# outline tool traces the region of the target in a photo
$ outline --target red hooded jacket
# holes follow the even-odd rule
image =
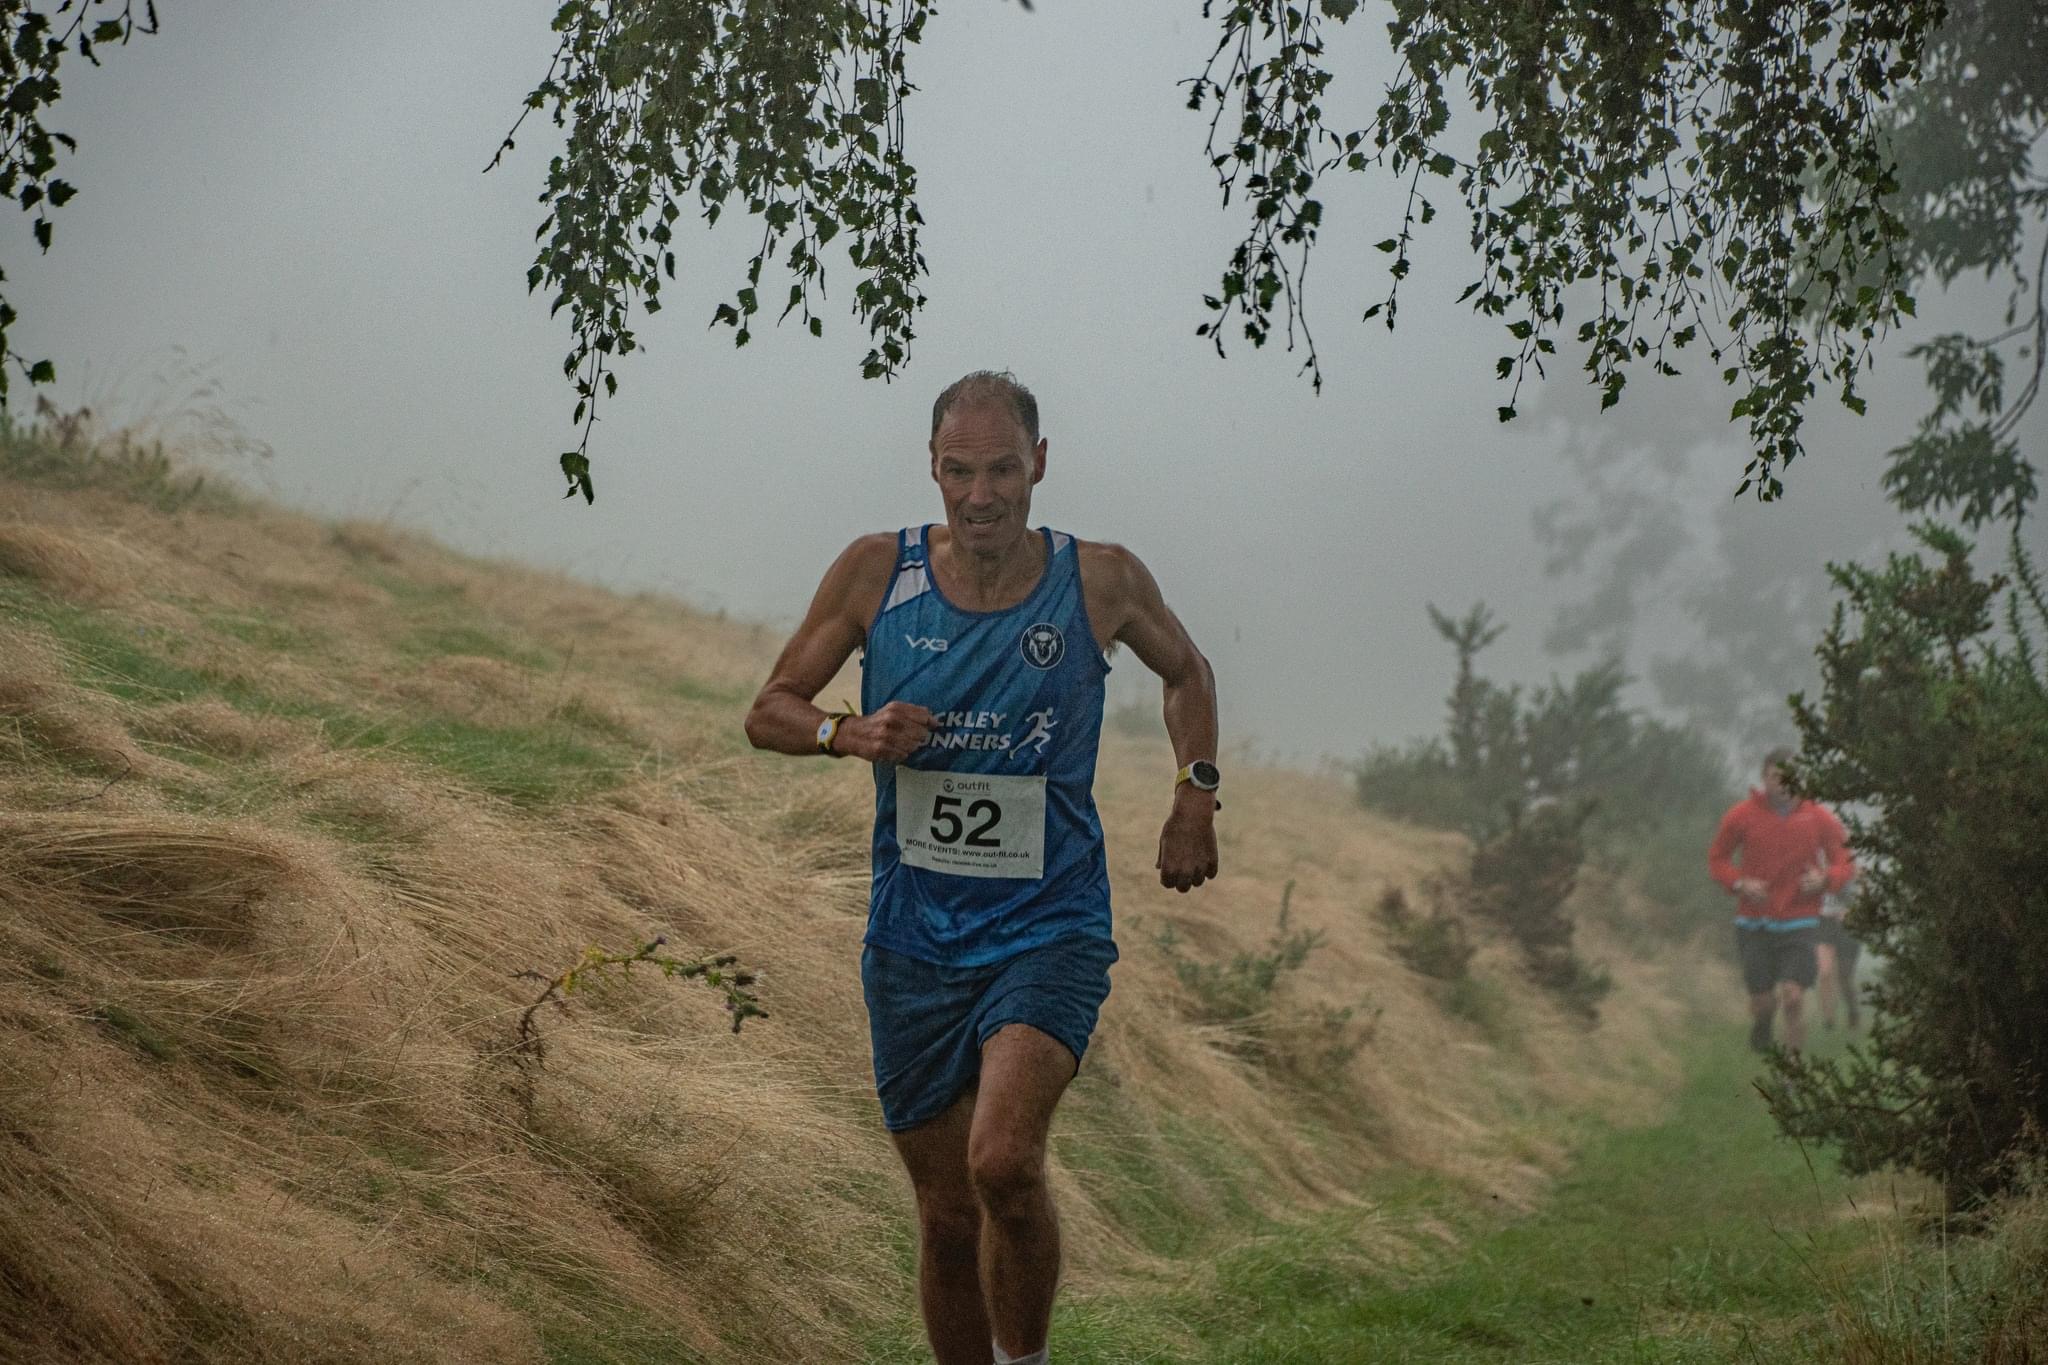
[[[1748,927],[1799,928],[1817,922],[1824,893],[1841,891],[1856,874],[1847,849],[1845,829],[1834,814],[1814,801],[1802,799],[1781,815],[1759,789],[1733,807],[1723,816],[1707,857],[1712,878],[1732,893],[1737,879],[1754,878],[1764,883],[1769,891],[1763,902],[1737,899],[1736,924]],[[1819,867],[1827,873],[1824,891],[1802,892],[1798,884],[1805,873]]]

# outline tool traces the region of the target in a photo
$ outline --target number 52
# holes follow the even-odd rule
[[[962,836],[965,829],[964,846],[979,848],[1000,848],[1000,838],[988,837],[1000,823],[1003,811],[998,803],[989,799],[980,799],[965,807],[968,819],[978,819],[982,822],[968,831],[957,811],[963,805],[961,798],[939,795],[934,800],[929,833],[935,842],[949,845],[963,842]]]

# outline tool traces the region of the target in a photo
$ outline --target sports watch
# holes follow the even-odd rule
[[[845,756],[834,750],[833,745],[838,730],[843,721],[852,717],[850,712],[839,711],[826,714],[826,718],[818,727],[816,734],[818,752],[834,757]]]
[[[1176,786],[1184,782],[1199,790],[1213,793],[1220,787],[1220,773],[1215,763],[1204,760],[1197,760],[1180,769],[1175,778]]]

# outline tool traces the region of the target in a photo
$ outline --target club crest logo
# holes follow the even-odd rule
[[[1040,622],[1027,627],[1020,638],[1020,651],[1027,662],[1040,670],[1049,670],[1060,664],[1065,652],[1065,642],[1061,631],[1051,623]]]

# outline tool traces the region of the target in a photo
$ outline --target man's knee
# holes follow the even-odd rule
[[[1000,1136],[979,1139],[970,1147],[968,1165],[974,1191],[982,1209],[991,1217],[1006,1219],[1033,1216],[1042,1205],[1045,1184],[1044,1155],[1034,1144]]]
[[[947,1257],[960,1256],[972,1260],[979,1243],[982,1215],[981,1206],[972,1190],[950,1188],[944,1191],[918,1191],[917,1206],[920,1235],[923,1245],[932,1253]]]
[[[1795,1011],[1800,1008],[1803,998],[1804,988],[1800,983],[1787,981],[1780,983],[1779,990],[1782,1006],[1789,1011]]]

